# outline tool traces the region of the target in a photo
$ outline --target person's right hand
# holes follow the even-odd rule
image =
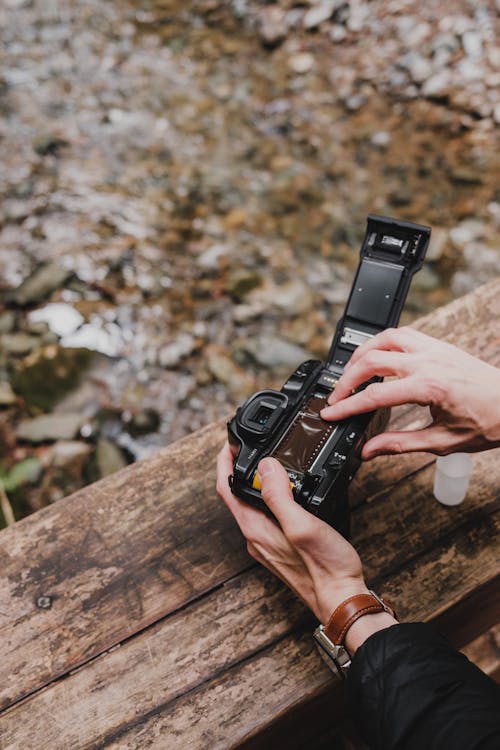
[[[356,414],[367,412],[380,408],[412,403],[430,407],[432,423],[419,430],[380,433],[368,441],[362,449],[362,458],[366,460],[382,454],[396,454],[415,451],[428,451],[442,456],[457,451],[473,452],[500,446],[500,370],[464,352],[455,346],[435,339],[410,328],[386,329],[356,350],[329,399],[329,406],[322,409],[321,416],[328,420],[341,420]],[[351,395],[354,389],[375,376],[396,376],[397,379],[372,383],[360,392]]]

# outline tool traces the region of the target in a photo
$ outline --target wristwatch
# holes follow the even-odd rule
[[[386,612],[397,619],[394,608],[371,590],[367,593],[355,595],[343,601],[333,612],[326,626],[320,624],[314,632],[313,636],[318,646],[321,655],[334,674],[338,677],[344,679],[347,675],[351,662],[351,657],[344,644],[345,638],[349,629],[356,620],[365,615]]]

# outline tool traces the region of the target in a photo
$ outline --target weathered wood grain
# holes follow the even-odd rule
[[[499,623],[462,649],[463,653],[474,663],[490,676],[498,683],[500,683],[500,623]]]
[[[123,653],[123,665],[103,668],[104,677],[82,706],[86,709],[71,731],[85,732],[81,725],[94,723],[93,693],[99,693],[109,712],[79,747],[165,747],[160,686],[156,705],[124,709],[123,700],[134,680],[128,672],[129,649],[148,635],[157,621],[159,632],[177,617],[189,617],[210,598],[229,591],[243,578],[251,588],[267,576],[253,567],[234,522],[214,493],[214,458],[224,438],[224,423],[218,423],[76,494],[0,533],[0,558],[4,575],[0,581],[0,633],[5,644],[0,665],[0,697],[7,706],[53,682],[51,686],[0,716],[0,730],[15,747],[30,747],[24,726],[36,727],[23,717],[34,715],[42,724],[53,714],[57,725],[73,723],[69,705],[80,702],[77,679],[95,680],[94,669]],[[500,572],[495,504],[499,469],[497,456],[477,459],[474,497],[458,509],[446,510],[430,498],[431,455],[379,458],[359,473],[357,502],[368,499],[372,502],[354,511],[354,539],[367,565],[368,576],[397,603],[402,614],[413,617],[444,617],[478,591],[485,592]],[[252,653],[288,655],[273,662],[272,701],[258,713],[252,700],[239,707],[251,682],[229,691],[235,702],[226,704],[231,732],[235,725],[255,735],[282,715],[287,717],[298,696],[291,678],[302,654],[292,650],[296,639],[264,610],[258,616],[274,633],[270,641],[261,633]],[[499,280],[424,319],[418,326],[439,337],[446,337],[491,362],[499,365],[500,337],[495,318],[500,306]],[[212,671],[201,683],[190,682],[187,695],[169,700],[184,701],[187,717],[196,703],[201,718],[177,745],[169,742],[168,747],[229,747],[217,733],[213,745],[206,743],[202,720],[226,691],[210,692],[237,674],[251,674],[247,664],[260,664],[260,658],[246,653],[240,666],[210,662]],[[278,585],[275,604],[279,611],[289,601],[293,633],[305,611]],[[306,703],[324,690],[308,672],[304,661],[306,690],[299,702]],[[409,408],[394,415],[394,425],[406,426],[419,417],[416,409]],[[93,661],[66,680],[57,679],[121,642],[121,649]],[[52,609],[40,609],[35,605],[39,596],[52,596]],[[76,747],[55,732],[53,748]],[[488,627],[495,611],[485,605],[481,627]],[[218,628],[220,643],[232,648],[229,631]],[[170,684],[168,650],[165,645],[164,679]],[[139,681],[147,695],[150,686],[145,672]],[[314,655],[311,671],[318,675],[318,662]],[[256,682],[254,687],[262,698],[265,688]],[[169,714],[164,726],[176,726]],[[245,604],[241,616],[251,617]],[[144,745],[132,743],[148,736]],[[182,658],[189,662],[189,647]],[[196,648],[199,639],[190,635]]]
[[[310,636],[312,621],[301,605],[267,571],[258,568],[234,579],[200,601],[132,638],[118,649],[95,660],[65,680],[60,680],[0,716],[0,739],[3,750],[30,747],[34,736],[39,737],[37,750],[120,748],[196,749],[237,747],[268,724],[274,724],[274,739],[287,732],[288,717],[297,705],[314,705],[325,692],[333,700],[327,716],[330,723],[340,700],[329,673],[315,651]],[[495,540],[500,524],[500,512],[484,518],[481,524],[463,527],[454,536],[451,549],[444,540],[393,577],[379,581],[379,589],[398,603],[398,609],[407,619],[431,619],[487,582],[492,566],[498,565]],[[492,615],[500,616],[498,600],[475,601],[475,606],[498,608]],[[286,746],[300,748],[298,736]],[[321,727],[321,715],[315,711],[311,714]]]

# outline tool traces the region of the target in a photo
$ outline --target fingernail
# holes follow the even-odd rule
[[[263,459],[258,465],[258,471],[261,478],[269,474],[274,473],[275,469],[274,462]]]

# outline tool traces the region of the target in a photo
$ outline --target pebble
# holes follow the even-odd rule
[[[303,18],[303,25],[305,29],[311,29],[315,28],[331,17],[333,13],[342,3],[340,0],[319,0],[321,1],[309,9],[305,14]]]
[[[216,270],[219,266],[219,260],[229,254],[229,248],[225,245],[217,244],[212,246],[199,255],[197,261],[198,265],[203,268]]]
[[[16,396],[9,382],[4,380],[0,382],[0,406],[10,406],[16,402]]]
[[[449,240],[449,232],[447,229],[439,227],[433,227],[432,230],[431,237],[425,260],[427,262],[434,263],[439,261],[442,257],[447,244]]]
[[[22,421],[19,425],[16,432],[18,439],[24,441],[32,443],[38,443],[62,440],[72,440],[78,433],[85,419],[81,414],[77,414],[67,413],[63,414],[53,413]]]
[[[5,352],[15,356],[27,354],[40,344],[39,338],[25,333],[19,332],[20,333],[3,334],[0,338],[0,348],[3,348]]]
[[[242,301],[248,294],[250,292],[262,283],[261,275],[258,272],[247,269],[241,268],[231,272],[226,282],[225,291],[238,301]]]
[[[9,294],[9,300],[18,305],[23,306],[41,301],[47,297],[54,291],[64,285],[67,280],[71,277],[72,273],[59,265],[54,263],[45,263],[37,267],[22,283],[18,288]]]
[[[168,368],[176,368],[182,360],[191,354],[196,349],[196,342],[193,336],[187,333],[181,333],[174,341],[161,349],[158,354],[158,361],[161,367]]]
[[[92,451],[92,446],[82,441],[76,441],[72,440],[64,441],[60,440],[50,446],[44,458],[44,464],[63,469],[76,478],[80,477],[84,466],[88,458]]]
[[[483,46],[481,36],[474,31],[466,31],[462,36],[462,43],[465,54],[469,57],[476,60],[482,57],[483,53]]]
[[[289,58],[289,66],[294,73],[300,74],[304,74],[310,71],[314,64],[314,57],[309,53],[299,53]]]
[[[233,396],[238,399],[244,398],[252,392],[254,384],[252,378],[243,368],[236,364],[223,347],[219,347],[215,345],[211,345],[205,349],[205,363],[208,370],[217,381],[226,385]]]
[[[448,70],[444,70],[433,75],[424,82],[422,88],[422,94],[427,97],[441,97],[445,96],[449,93],[451,82],[450,72]]]
[[[121,450],[112,442],[104,438],[100,438],[97,442],[95,458],[100,477],[104,477],[112,474],[127,466],[127,462]]]
[[[302,361],[312,358],[310,354],[302,348],[283,339],[267,334],[263,334],[255,337],[250,337],[241,348],[261,367],[272,369],[277,369],[288,368],[292,370]]]
[[[288,29],[284,10],[278,7],[268,7],[262,9],[259,16],[259,36],[264,45],[269,46],[274,46],[283,41],[286,36]]]

